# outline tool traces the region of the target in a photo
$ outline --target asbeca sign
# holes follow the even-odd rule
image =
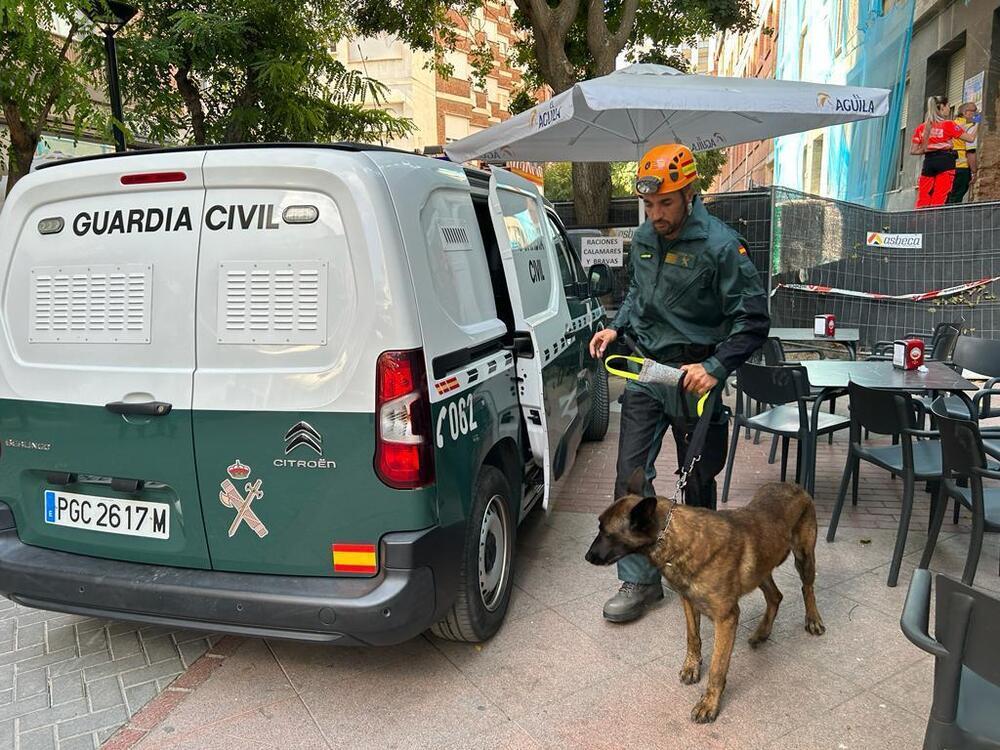
[[[581,237],[581,258],[582,264],[586,269],[596,264],[603,264],[613,267],[619,267],[623,265],[623,237],[605,237]]]
[[[866,245],[870,247],[903,248],[922,249],[922,234],[918,233],[912,234],[892,234],[872,231],[867,233]]]

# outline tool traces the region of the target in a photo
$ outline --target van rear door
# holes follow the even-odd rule
[[[376,369],[382,351],[418,350],[421,341],[408,272],[386,183],[365,155],[328,148],[244,148],[211,150],[205,159],[206,202],[198,279],[197,366],[194,391],[194,437],[206,529],[214,569],[291,575],[374,576],[379,566],[376,549],[384,532],[426,528],[434,523],[435,489],[396,490],[381,482],[373,468],[376,445],[375,395]],[[364,564],[337,563],[337,548]]]
[[[567,473],[575,460],[575,446],[572,436],[573,426],[578,423],[578,387],[579,353],[572,345],[571,320],[553,243],[545,224],[547,220],[543,204],[531,183],[503,170],[493,169],[490,177],[489,204],[511,298],[517,335],[529,337],[530,354],[520,354],[517,359],[518,375],[521,379],[520,397],[533,457],[543,469],[545,488],[542,507],[549,508],[550,485]]]
[[[0,496],[12,504],[20,537],[25,543],[98,557],[200,568],[210,567],[195,470],[191,417],[197,259],[204,194],[200,152],[177,153],[101,159],[55,166],[25,178],[4,206],[0,258],[4,274],[0,355],[0,434],[4,440],[0,470]]]

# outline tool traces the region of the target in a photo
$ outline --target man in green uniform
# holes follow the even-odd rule
[[[700,395],[721,387],[725,378],[765,343],[770,325],[765,292],[741,238],[724,223],[709,215],[695,188],[697,176],[693,154],[684,146],[671,144],[654,148],[639,162],[636,190],[644,201],[647,220],[635,233],[630,252],[631,279],[628,293],[611,327],[596,333],[590,344],[591,355],[600,358],[621,333],[628,331],[646,357],[684,370],[683,388],[630,381],[625,387],[614,497],[622,497],[634,468],[645,467],[648,494],[653,494],[654,465],[667,427],[671,428],[677,446],[678,466],[683,462]],[[641,555],[629,555],[617,564],[621,590],[604,605],[604,618],[616,623],[639,618],[648,604],[664,597],[659,572]],[[686,504],[716,509],[716,475],[724,468],[727,438],[727,415],[717,397],[705,446],[686,487]]]

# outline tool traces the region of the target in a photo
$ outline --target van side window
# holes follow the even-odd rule
[[[554,262],[552,245],[545,225],[545,211],[537,197],[502,187],[497,193],[512,253],[519,287],[523,314],[527,319],[546,311],[556,302],[554,290],[561,279],[556,277],[559,271]]]
[[[574,253],[566,236],[561,230],[557,223],[552,219],[551,215],[546,214],[548,225],[556,248],[560,271],[567,293],[576,296],[575,284],[583,281],[582,268],[578,269]]]
[[[421,211],[420,217],[424,232],[435,295],[440,306],[457,325],[464,328],[473,328],[498,317],[491,286],[486,254],[474,207],[467,191],[446,189],[438,189],[433,191]]]

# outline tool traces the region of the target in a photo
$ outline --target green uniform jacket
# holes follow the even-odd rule
[[[670,242],[656,234],[651,221],[645,222],[635,233],[630,250],[630,283],[628,293],[611,326],[615,330],[629,329],[646,355],[662,363],[674,365],[702,361],[707,372],[721,380],[747,360],[766,340],[770,326],[766,294],[760,283],[757,271],[746,253],[744,240],[727,225],[709,214],[700,197],[695,197],[691,212],[678,237]]]

